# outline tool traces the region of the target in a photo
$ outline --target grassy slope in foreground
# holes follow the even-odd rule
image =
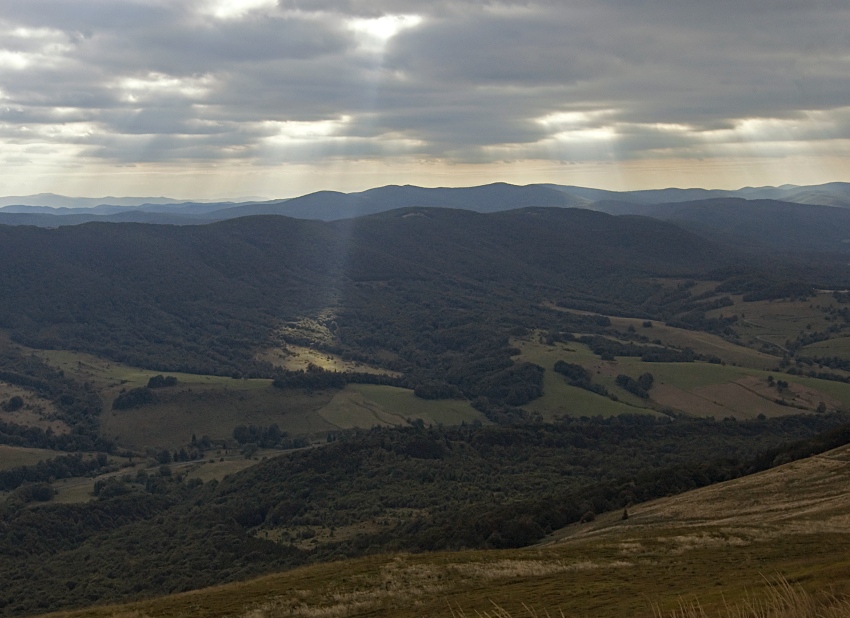
[[[828,589],[838,594],[850,594],[850,495],[845,491],[850,478],[850,446],[781,466],[766,472],[629,508],[626,521],[619,512],[602,515],[592,523],[567,527],[536,547],[519,550],[376,556],[337,563],[314,565],[245,582],[125,605],[54,614],[69,617],[148,617],[183,616],[269,618],[288,616],[384,616],[388,617],[449,616],[461,609],[467,616],[493,611],[494,603],[516,616],[530,615],[524,606],[543,613],[601,617],[656,616],[655,609],[667,615],[685,602],[697,601],[709,612],[765,594],[766,578],[780,576],[812,593]]]

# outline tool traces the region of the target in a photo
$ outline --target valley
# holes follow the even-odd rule
[[[846,543],[838,528],[819,528],[801,513],[822,503],[814,496],[799,498],[788,517],[804,519],[787,539],[767,494],[745,509],[732,500],[729,511],[767,519],[759,531],[691,506],[655,507],[756,478],[843,444],[850,415],[850,315],[846,308],[850,272],[834,260],[791,252],[780,258],[769,247],[739,251],[710,228],[575,208],[525,208],[487,212],[415,207],[327,223],[258,215],[193,226],[88,223],[51,229],[0,226],[3,294],[0,303],[0,554],[13,558],[0,567],[0,615],[23,615],[129,601],[143,604],[125,608],[82,610],[84,615],[192,615],[181,597],[150,598],[181,592],[198,603],[195,615],[352,615],[494,611],[490,600],[516,613],[523,602],[547,611],[647,615],[687,591],[709,605],[763,587],[759,572],[794,577]],[[747,577],[732,576],[738,550],[746,551]],[[791,500],[789,487],[767,484],[775,500]],[[635,594],[657,583],[651,604]],[[779,537],[787,551],[781,555],[769,547]],[[839,578],[840,560],[823,571]],[[190,593],[217,584],[237,587]]]
[[[0,0],[0,618],[850,618],[850,1],[704,2],[593,0],[288,1],[284,0]]]

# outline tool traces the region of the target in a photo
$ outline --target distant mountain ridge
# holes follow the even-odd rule
[[[756,200],[772,200],[776,209],[780,203],[793,205],[783,210],[796,213],[791,218],[806,227],[817,226],[822,215],[840,227],[827,236],[843,235],[845,214],[850,216],[850,183],[836,182],[813,186],[747,187],[735,191],[674,188],[621,192],[582,187],[550,184],[515,185],[504,183],[458,188],[426,188],[410,185],[390,185],[352,193],[320,191],[290,199],[238,202],[183,202],[166,198],[114,198],[115,204],[100,203],[106,198],[66,198],[69,204],[83,204],[86,199],[90,205],[56,207],[21,204],[0,207],[0,224],[54,227],[92,222],[128,222],[179,225],[204,224],[247,216],[278,215],[301,219],[331,221],[381,213],[400,208],[423,207],[439,207],[490,213],[532,207],[582,208],[614,214],[638,214],[665,219],[687,219],[696,215],[681,215],[687,204],[705,203],[691,210],[710,216],[703,206],[709,201],[718,207],[722,202],[736,205],[723,211],[733,215],[732,221],[743,216],[749,202]],[[815,231],[807,236],[809,246],[817,240]],[[651,207],[676,203],[676,207],[656,209]],[[1,204],[17,198],[0,198]],[[809,220],[816,212],[818,221]],[[29,196],[33,202],[39,196]]]
[[[0,211],[11,207],[15,209],[9,212],[31,212],[59,209],[88,209],[102,207],[135,207],[153,205],[168,205],[185,204],[188,200],[175,199],[162,196],[158,197],[116,197],[112,196],[98,197],[72,197],[51,193],[41,193],[25,196],[10,196],[0,197]],[[251,197],[237,198],[231,203],[238,203],[250,201],[261,201],[265,198]],[[203,203],[213,202],[217,200],[195,200],[192,202]]]

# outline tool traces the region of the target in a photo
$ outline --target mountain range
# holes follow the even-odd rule
[[[67,198],[50,194],[21,197],[0,198],[0,223],[49,227],[78,224],[91,221],[156,223],[180,225],[205,223],[253,215],[282,215],[297,218],[329,221],[356,217],[404,207],[434,207],[455,208],[487,213],[532,206],[561,207],[578,207],[610,212],[610,202],[619,202],[619,214],[648,214],[640,206],[724,199],[781,201],[797,204],[850,208],[850,183],[831,183],[813,186],[749,187],[733,191],[697,189],[667,189],[619,192],[573,186],[546,184],[519,186],[503,183],[463,188],[429,188],[391,185],[352,193],[321,191],[290,199],[233,201],[180,201],[166,198]]]

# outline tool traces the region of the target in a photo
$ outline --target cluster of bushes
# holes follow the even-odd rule
[[[681,350],[668,348],[655,348],[649,349],[641,356],[641,361],[646,362],[669,362],[686,363],[693,362],[699,358],[704,358],[696,354],[691,348],[686,348]]]
[[[554,364],[554,371],[564,375],[570,385],[590,391],[603,396],[610,396],[607,390],[604,386],[592,383],[592,377],[590,372],[581,365],[559,360]]]
[[[508,367],[483,379],[472,391],[470,395],[487,397],[488,399],[503,403],[508,406],[521,406],[543,395],[543,383],[544,369],[533,363],[523,362]]]
[[[816,357],[808,358],[800,357],[795,360],[803,364],[812,365],[817,365],[845,371],[850,371],[850,359],[838,357]]]
[[[232,434],[233,437],[240,446],[249,443],[255,443],[264,448],[271,448],[278,445],[280,441],[288,436],[287,432],[281,431],[275,423],[267,427],[260,427],[252,425],[240,425],[234,428]]]
[[[55,496],[56,492],[49,482],[38,482],[36,483],[24,484],[17,488],[11,495],[9,499],[12,501],[19,501],[24,503],[39,502],[48,502]]]
[[[490,421],[498,425],[504,425],[508,426],[528,423],[529,415],[524,409],[497,402],[492,401],[485,396],[479,396],[472,401],[470,405],[474,408],[479,411]]]
[[[579,342],[588,346],[592,352],[604,360],[613,360],[615,356],[636,357],[640,357],[648,350],[649,346],[630,343],[625,343],[600,335],[586,335],[578,338]]]
[[[579,342],[586,345],[603,360],[613,360],[616,356],[633,357],[638,357],[645,362],[690,362],[702,358],[689,348],[681,349],[658,345],[642,345],[617,341],[601,335],[586,335],[578,338]]]
[[[791,367],[785,372],[791,375],[804,375],[808,377],[824,380],[837,382],[850,383],[850,377],[835,373],[811,370],[805,372],[795,367]]]
[[[725,317],[707,318],[704,310],[695,310],[683,314],[677,315],[666,320],[666,323],[670,326],[690,330],[698,330],[728,336],[735,336],[732,327],[739,319],[736,315]]]
[[[4,411],[9,412],[14,412],[21,409],[23,407],[24,403],[23,399],[19,396],[13,396],[8,400],[3,402],[1,407]]]
[[[358,383],[388,385],[393,386],[408,386],[407,382],[389,375],[357,372],[344,372],[328,371],[311,364],[304,370],[286,370],[278,371],[277,375],[273,381],[273,386],[280,389],[304,389],[309,391],[331,389],[341,389],[350,383]]]
[[[309,445],[309,441],[302,437],[291,438],[288,433],[280,430],[276,423],[269,426],[240,425],[234,428],[232,435],[238,444],[243,447],[251,445],[257,448],[271,448],[286,449],[301,448]]]
[[[108,465],[108,459],[106,453],[100,453],[94,458],[85,458],[80,454],[61,456],[42,461],[35,465],[17,467],[0,472],[0,491],[11,491],[26,483],[50,482],[56,479],[60,479],[91,475],[100,471]]]
[[[178,382],[177,378],[173,376],[164,376],[160,374],[150,378],[146,387],[150,389],[164,388],[168,387],[175,386]]]
[[[112,409],[117,410],[124,410],[136,408],[155,403],[157,399],[152,389],[148,387],[139,387],[120,393],[115,399],[112,404]]]
[[[646,399],[650,397],[648,391],[652,388],[654,380],[652,373],[644,373],[636,380],[628,375],[622,374],[618,375],[616,379],[617,385],[629,392],[641,398]]]
[[[34,355],[24,355],[13,347],[0,351],[0,380],[26,389],[41,398],[51,402],[56,410],[56,418],[71,427],[73,436],[56,441],[49,432],[39,431],[32,432],[9,423],[0,423],[0,443],[66,450],[74,450],[77,444],[92,445],[99,441],[99,417],[102,407],[102,402],[97,392],[88,384],[81,384],[65,376],[63,372],[49,366]],[[23,408],[24,400],[19,396],[14,396],[4,403],[6,412]]]
[[[69,452],[83,451],[90,452],[98,451],[110,453],[114,451],[116,445],[110,440],[90,433],[74,432],[55,434],[49,429],[45,430],[38,427],[21,425],[0,420],[0,444],[47,449]]]

